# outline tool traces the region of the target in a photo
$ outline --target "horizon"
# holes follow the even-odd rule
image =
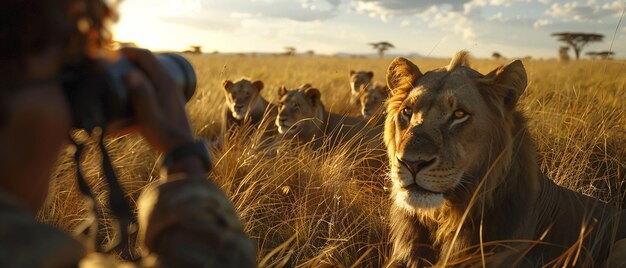
[[[192,45],[201,45],[204,53],[281,53],[285,47],[294,47],[299,54],[309,50],[321,55],[334,55],[342,53],[356,55],[368,55],[376,53],[368,43],[386,41],[395,45],[386,53],[396,55],[416,54],[423,57],[446,58],[463,49],[467,50],[478,58],[489,58],[495,51],[507,58],[558,58],[558,47],[566,45],[550,34],[557,32],[575,32],[596,33],[604,35],[603,42],[591,42],[582,50],[581,59],[589,58],[585,53],[593,51],[614,51],[616,59],[626,58],[626,26],[620,20],[626,8],[626,0],[607,1],[525,0],[427,0],[423,1],[399,0],[239,0],[232,1],[202,0],[135,0],[122,2],[118,8],[120,19],[113,27],[114,40],[133,43],[152,50],[165,51],[185,51]],[[575,60],[575,55],[570,48],[569,55]]]

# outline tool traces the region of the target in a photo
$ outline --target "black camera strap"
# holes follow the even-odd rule
[[[98,221],[103,217],[98,211],[97,201],[93,193],[86,182],[81,170],[80,165],[81,156],[84,149],[84,145],[80,144],[70,137],[76,147],[76,151],[74,157],[76,164],[76,174],[79,188],[82,194],[86,197],[89,208],[94,218],[94,222],[90,224],[82,233],[88,236],[86,239],[98,252],[106,253],[115,250],[120,250],[125,251],[129,250],[129,227],[134,215],[131,210],[130,204],[119,182],[104,144],[105,131],[103,128],[98,141],[98,146],[101,152],[102,166],[104,177],[109,189],[109,196],[108,201],[110,210],[116,220],[114,228],[116,231],[108,244],[101,246],[97,245],[96,237],[98,230]]]
[[[101,153],[104,176],[109,188],[109,206],[113,214],[117,219],[118,236],[114,239],[111,242],[107,247],[107,252],[120,246],[120,249],[127,249],[129,242],[129,228],[133,214],[131,210],[130,204],[118,180],[105,146],[104,144],[105,130],[103,127],[99,140],[99,146]]]
[[[70,141],[75,145],[74,160],[76,167],[76,176],[79,190],[85,199],[85,203],[88,214],[86,222],[75,229],[75,235],[79,236],[80,240],[91,250],[97,249],[96,238],[99,227],[99,219],[101,218],[99,214],[98,204],[96,199],[85,179],[80,167],[83,151],[84,153],[84,144],[79,143],[70,136]]]

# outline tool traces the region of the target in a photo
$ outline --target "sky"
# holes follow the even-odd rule
[[[599,0],[579,1],[557,0],[123,0],[118,9],[120,17],[113,29],[116,40],[135,43],[153,50],[185,50],[191,45],[201,45],[204,52],[283,52],[285,47],[295,47],[299,53],[312,49],[318,54],[352,53],[356,54],[375,53],[369,43],[387,40],[396,47],[388,52],[395,54],[416,54],[433,57],[451,57],[457,50],[468,49],[475,57],[488,57],[495,51],[506,57],[521,57],[548,58],[557,57],[558,48],[563,45],[550,34],[563,31],[597,33],[604,35],[604,41],[587,45],[583,52],[609,50],[611,46],[617,58],[626,58],[626,19],[618,24],[626,6],[626,0]]]

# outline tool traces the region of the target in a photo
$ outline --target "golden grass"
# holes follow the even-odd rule
[[[248,139],[246,133],[237,133],[225,137],[220,147],[213,150],[214,167],[211,176],[231,198],[245,224],[247,233],[257,241],[258,259],[261,267],[317,267],[321,266],[344,267],[380,267],[389,254],[387,223],[388,193],[384,190],[385,174],[376,174],[359,164],[364,160],[353,156],[347,147],[340,147],[327,154],[316,153],[304,148],[279,148],[280,154],[272,157],[255,147],[260,136],[255,133]],[[608,201],[619,202],[616,188],[626,177],[626,68],[625,62],[583,61],[564,64],[554,61],[525,61],[530,83],[519,105],[530,119],[531,132],[537,141],[542,169],[559,184]],[[217,140],[224,98],[221,87],[221,79],[236,79],[243,76],[261,80],[266,84],[261,94],[271,101],[276,101],[278,86],[294,87],[304,83],[310,83],[321,90],[325,106],[335,112],[357,113],[357,109],[349,107],[348,73],[350,69],[375,71],[374,79],[384,83],[385,72],[390,59],[363,59],[326,57],[222,56],[188,56],[196,69],[199,84],[196,94],[187,107],[196,133],[212,140]],[[133,201],[144,186],[158,176],[158,156],[136,135],[107,140],[107,145],[124,187]],[[71,154],[64,151],[54,174],[48,206],[40,212],[40,219],[70,231],[84,221],[85,211],[76,186]],[[98,154],[93,147],[85,155],[82,166],[101,203],[106,200]],[[414,59],[415,63],[424,71],[447,65],[447,59]],[[475,60],[471,65],[484,74],[505,61]]]

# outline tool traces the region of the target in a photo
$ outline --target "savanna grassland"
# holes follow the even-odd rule
[[[363,167],[345,148],[340,147],[325,154],[314,152],[307,148],[283,149],[276,156],[258,148],[258,134],[246,139],[247,133],[237,133],[221,138],[219,134],[224,96],[221,86],[222,79],[236,80],[243,76],[264,82],[263,97],[276,102],[278,87],[284,84],[290,89],[309,82],[322,92],[321,100],[333,112],[356,115],[359,111],[349,105],[349,70],[373,70],[375,81],[384,82],[386,69],[391,59],[315,57],[188,55],[198,75],[198,90],[187,107],[197,134],[221,144],[213,149],[214,168],[210,175],[232,199],[249,235],[258,243],[258,263],[263,267],[320,267],[380,267],[389,253],[387,222],[389,203],[385,175]],[[547,175],[561,185],[612,202],[621,202],[619,187],[626,176],[626,61],[582,61],[566,63],[551,61],[524,60],[530,82],[519,106],[529,118],[531,133],[537,142],[541,167]],[[136,135],[108,139],[107,145],[124,187],[133,201],[146,184],[159,178],[158,156]],[[75,182],[74,167],[71,156],[72,150],[68,149],[62,155],[55,171],[48,206],[39,215],[42,220],[69,231],[84,222],[85,210]],[[84,156],[82,166],[101,202],[107,203],[97,149],[94,145]],[[446,65],[450,59],[413,59],[422,71]],[[474,60],[471,66],[484,74],[506,61]]]

